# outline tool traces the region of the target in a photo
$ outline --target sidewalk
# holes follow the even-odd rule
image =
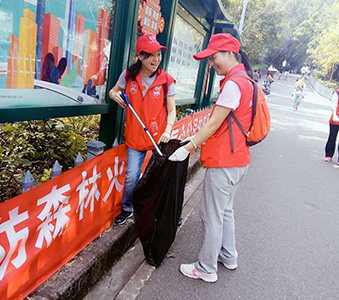
[[[137,294],[140,288],[133,286],[128,286],[131,277],[135,278],[141,268],[144,274],[146,268],[151,274],[154,269],[145,262],[141,245],[137,238],[137,234],[134,220],[130,219],[124,224],[119,226],[113,225],[108,228],[98,237],[75,257],[52,276],[34,292],[25,299],[44,300],[58,300],[81,299],[90,291],[92,292],[85,299],[112,299],[121,291],[122,298],[119,296],[115,299],[135,299],[133,298],[126,298],[126,294]],[[190,158],[187,176],[187,181],[185,189],[183,216],[185,222],[190,212],[195,206],[191,207],[193,202],[198,202],[200,198],[192,202],[196,190],[200,185],[202,181],[201,171],[203,171],[199,160],[200,152],[196,151]],[[133,247],[124,255],[131,246]]]
[[[84,299],[85,300],[99,299],[102,300],[109,300],[113,299],[118,300],[132,300],[136,299],[142,289],[148,281],[156,269],[148,264],[145,260],[141,243],[137,240],[133,247],[125,254],[123,258],[119,261],[89,293]],[[200,168],[186,185],[184,203],[182,215],[183,219],[183,224],[178,229],[177,236],[183,228],[186,221],[200,202],[201,188],[205,170]],[[170,248],[164,261],[176,255],[172,253]]]

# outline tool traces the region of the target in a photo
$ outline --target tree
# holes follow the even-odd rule
[[[336,17],[339,12],[339,3],[331,7],[331,11],[328,11],[325,26],[320,33],[312,38],[309,44],[308,53],[316,65],[321,71],[317,73],[322,75],[323,79],[327,79],[332,80],[335,74],[338,69],[339,63],[339,22]],[[339,79],[337,73],[336,75],[336,79]]]
[[[330,29],[333,31],[337,23],[336,18],[338,11],[332,10],[339,5],[336,0],[258,0],[249,0],[246,13],[245,22],[242,34],[242,42],[245,50],[249,55],[253,63],[257,63],[262,61],[269,65],[273,64],[277,67],[281,66],[282,61],[286,59],[290,63],[292,67],[300,67],[306,63],[312,63],[312,60],[316,60],[320,64],[314,55],[309,55],[313,52],[309,47],[315,47],[321,42],[324,48],[325,37]],[[228,12],[233,16],[233,20],[235,24],[239,24],[241,15],[241,9],[243,4],[243,0],[225,0],[224,3]],[[332,75],[337,65],[334,63],[335,57],[330,61],[326,61],[327,65],[332,65]],[[333,53],[335,47],[327,51]]]
[[[274,8],[277,6],[277,0],[270,0],[266,1],[262,0],[254,0],[248,2],[245,20],[241,37],[242,43],[244,49],[251,59],[253,63],[257,63],[261,62],[263,56],[267,54],[273,41],[278,41],[281,28],[280,26],[283,15],[282,11]],[[243,0],[229,0],[227,9],[233,17],[236,24],[239,24],[241,16]]]

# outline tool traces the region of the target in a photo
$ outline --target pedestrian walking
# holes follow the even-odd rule
[[[284,61],[282,63],[279,74],[278,79],[279,81],[282,76],[283,76],[287,63],[286,59],[284,59]]]
[[[307,70],[305,65],[303,65],[300,71],[301,72],[301,76],[303,77],[307,76],[306,75]]]
[[[109,95],[111,99],[117,102],[123,109],[126,105],[121,97],[121,92],[125,91],[129,99],[132,106],[150,132],[155,142],[162,142],[166,143],[170,140],[171,132],[176,117],[175,100],[175,79],[160,68],[162,57],[161,50],[169,50],[157,41],[154,35],[148,34],[142,36],[137,40],[136,49],[138,59],[136,63],[130,66],[122,72],[115,86],[110,90]],[[155,149],[151,141],[130,110],[126,110],[125,133],[125,141],[128,153],[126,174],[122,199],[121,201],[122,207],[121,213],[115,218],[115,223],[120,224],[125,223],[126,219],[133,215],[133,210],[132,197],[134,188],[138,181],[141,173],[141,169],[147,150]]]
[[[298,108],[301,102],[304,97],[303,92],[304,87],[304,83],[303,78],[298,78],[296,81],[294,88],[294,91],[291,96],[293,99],[294,100],[293,105],[293,111],[299,110],[298,109]]]
[[[284,67],[284,78],[282,79],[287,80],[289,74],[291,70],[291,67],[289,63],[286,64],[288,65]]]
[[[232,151],[228,114],[233,111],[246,133],[249,128],[251,121],[252,110],[253,86],[245,77],[236,76],[240,73],[247,74],[252,78],[252,68],[248,57],[240,48],[240,43],[232,35],[221,33],[212,36],[206,49],[194,55],[195,60],[209,59],[210,66],[214,68],[217,74],[226,76],[220,83],[220,89],[216,103],[212,110],[211,116],[209,120],[189,143],[176,150],[168,159],[174,161],[182,161],[188,156],[189,152],[201,145],[201,161],[206,170],[200,208],[200,214],[202,221],[202,247],[197,261],[190,264],[182,264],[179,269],[183,275],[196,279],[201,279],[207,282],[215,282],[217,278],[218,262],[228,269],[233,270],[237,268],[238,253],[236,249],[235,238],[235,228],[233,208],[234,195],[247,172],[250,161],[250,155],[249,148],[246,144],[246,139],[237,125],[233,124],[234,151]],[[238,62],[241,58],[242,63]]]
[[[332,93],[332,112],[329,123],[329,134],[327,142],[325,148],[325,159],[326,163],[331,161],[335,151],[336,142],[337,136],[339,129],[339,89],[338,89]],[[338,163],[337,163],[339,166],[339,144],[338,147]]]

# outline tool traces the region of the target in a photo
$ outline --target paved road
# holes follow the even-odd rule
[[[155,271],[138,296],[137,300],[150,299],[232,299],[257,299],[264,300],[287,299],[320,300],[339,299],[338,275],[339,271],[339,199],[337,191],[339,175],[339,168],[333,163],[324,163],[324,146],[327,138],[330,109],[330,102],[314,93],[308,85],[305,90],[305,98],[297,112],[292,111],[291,95],[296,77],[290,76],[287,81],[277,79],[272,86],[272,92],[268,97],[272,120],[272,130],[266,140],[251,148],[252,162],[246,180],[239,189],[236,198],[235,207],[237,246],[239,254],[238,267],[237,271],[229,271],[220,266],[218,273],[219,278],[217,282],[212,284],[186,278],[179,273],[178,268],[181,263],[189,263],[197,260],[200,244],[200,227],[199,210],[196,208],[178,235],[170,251],[175,257],[165,259],[163,264]],[[200,193],[201,186],[195,193]]]

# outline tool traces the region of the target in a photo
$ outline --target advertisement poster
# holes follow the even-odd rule
[[[0,0],[0,108],[17,107],[58,106],[103,103],[110,51],[109,33],[111,34],[111,11],[114,6],[110,0]]]
[[[193,57],[194,54],[202,50],[202,47],[204,36],[191,25],[178,15],[176,17],[172,46],[171,49],[170,61],[168,71],[176,80],[176,99],[177,103],[194,103],[194,94],[199,65],[199,61],[196,61]]]

